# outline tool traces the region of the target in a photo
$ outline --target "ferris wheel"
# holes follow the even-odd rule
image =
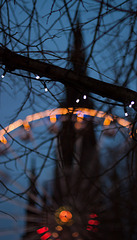
[[[98,111],[94,109],[80,108],[75,109],[71,108],[58,108],[56,109],[46,110],[42,112],[34,113],[36,114],[29,115],[23,120],[20,119],[14,122],[0,131],[0,142],[6,145],[10,139],[11,138],[17,135],[21,136],[22,140],[27,140],[28,138],[32,139],[31,138],[29,131],[33,128],[42,125],[46,124],[48,127],[54,124],[59,120],[60,120],[64,121],[67,117],[69,114],[73,114],[74,118],[72,119],[76,119],[78,123],[82,123],[84,119],[88,119],[89,118],[94,117],[94,122],[103,123],[104,128],[106,125],[109,131],[111,123],[115,123],[119,124],[120,127],[124,127],[128,129],[132,129],[131,128],[132,123],[122,118],[111,115],[106,113],[102,111]],[[75,123],[76,128],[80,128],[80,124]],[[26,135],[22,136],[25,131]],[[17,130],[17,133],[12,133]],[[7,136],[7,140],[6,138],[5,136]],[[42,120],[44,119],[45,121]],[[109,133],[111,132],[110,130]]]
[[[92,119],[95,126],[101,126],[101,132],[108,137],[112,137],[116,135],[119,129],[124,130],[130,141],[131,139],[131,130],[132,124],[125,119],[108,114],[102,111],[98,111],[94,109],[80,108],[75,109],[71,108],[57,108],[29,115],[23,120],[20,119],[11,124],[0,131],[0,154],[2,158],[3,165],[10,165],[13,160],[18,160],[16,171],[19,167],[27,174],[29,179],[31,173],[27,169],[28,160],[27,159],[28,155],[34,151],[34,153],[44,159],[46,155],[44,154],[45,148],[40,151],[43,146],[39,141],[38,136],[43,140],[42,138],[45,133],[45,129],[53,135],[58,133],[60,128],[60,123],[67,120],[71,114],[76,131],[80,131],[85,126],[85,122]],[[54,212],[50,218],[51,223],[54,223],[52,228],[46,224],[38,228],[35,225],[35,234],[37,238],[42,240],[51,239],[63,239],[63,230],[67,226],[73,226],[73,223],[80,222],[78,215],[74,210],[67,206],[63,206],[61,207],[55,208]],[[24,226],[17,227],[16,221],[17,221],[15,214],[13,214],[4,210],[2,213],[2,218],[14,222],[14,227],[11,223],[11,228],[1,231],[0,235],[6,240],[8,235],[12,234],[16,236],[24,231]],[[99,215],[93,211],[87,214],[86,212],[87,223],[84,230],[88,237],[88,233],[94,233],[98,232],[98,227],[100,224]],[[25,185],[19,182],[17,177],[16,182],[12,176],[6,181],[13,185],[11,189],[17,188],[20,191],[25,192]],[[11,203],[16,206],[20,205],[19,199],[14,199],[15,190],[11,190],[12,197],[10,196],[5,197],[5,191],[1,194],[3,203],[12,199]],[[75,224],[71,231],[71,235],[74,239],[78,240],[82,239],[82,233],[76,231]],[[34,200],[39,206],[43,206],[43,200],[32,192],[30,198]],[[42,211],[34,209],[31,209],[34,214],[40,215]],[[46,191],[45,195],[49,202],[53,201]],[[18,198],[21,196],[23,201],[27,199],[24,196],[17,193],[16,197]],[[40,172],[39,170],[38,176],[42,170],[41,166],[47,162],[42,162],[39,166]],[[21,202],[22,207],[26,210],[28,206]],[[24,163],[24,150],[26,154]],[[6,190],[9,191],[10,187],[6,187]],[[20,151],[20,147],[25,149]],[[40,184],[39,187],[44,191]],[[48,140],[46,140],[46,144],[48,144]],[[50,168],[51,163],[48,163]],[[24,216],[21,220],[24,221]],[[53,160],[51,156],[50,161]],[[33,239],[33,236],[29,239]],[[21,219],[19,215],[19,219]]]

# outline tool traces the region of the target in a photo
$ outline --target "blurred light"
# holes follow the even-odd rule
[[[53,231],[52,235],[55,239],[56,238],[60,235],[58,233],[54,232]]]
[[[101,118],[105,118],[106,114],[106,113],[102,111],[98,111],[93,109],[83,108],[79,108],[74,110],[73,108],[67,108],[69,109],[63,108],[56,108],[58,109],[53,109],[42,111],[44,112],[40,112],[30,115],[28,115],[25,120],[29,123],[30,122],[41,119],[46,118],[44,117],[54,116],[54,120],[53,120],[55,123],[55,119],[56,115],[65,115],[69,113],[72,113],[77,115],[79,112],[80,110],[83,114],[83,117],[85,117],[85,115],[93,117]],[[9,133],[14,130],[23,125],[23,121],[20,119],[18,120],[4,128],[5,129],[0,130],[0,139],[5,134]],[[124,126],[122,127],[130,128],[130,122],[124,119],[117,117],[114,116],[114,117],[117,121],[119,125]],[[110,114],[109,117],[111,118]],[[75,127],[77,128],[76,125]],[[52,120],[51,121],[52,123]]]
[[[48,90],[46,83],[46,82],[43,83],[44,87],[46,93]]]
[[[41,238],[41,240],[45,240],[49,238],[51,235],[51,233],[49,232],[45,233]]]
[[[3,136],[1,136],[0,140],[3,144],[7,144],[7,141],[5,137]]]
[[[130,122],[126,120],[121,118],[117,118],[117,120],[118,124],[124,127],[129,128],[130,128],[130,124],[132,124]]]
[[[50,121],[51,123],[55,123],[56,121],[56,115],[51,115],[50,117]]]
[[[3,73],[1,76],[2,80],[5,76]]]
[[[77,120],[78,122],[82,122],[84,117],[84,115],[80,110],[77,114]]]
[[[63,230],[62,226],[59,226],[59,224],[56,228],[57,231],[62,231]]]
[[[88,97],[85,95],[84,94],[83,99],[86,99]]]
[[[76,103],[79,103],[80,101],[80,99],[76,99]]]
[[[90,231],[94,230],[93,229],[93,227],[91,226],[87,226],[87,230]]]
[[[41,234],[47,232],[49,230],[48,227],[43,227],[37,230],[38,235],[39,234]]]
[[[90,218],[94,218],[98,217],[98,215],[93,213],[89,215]]]
[[[74,128],[78,130],[82,128],[82,123],[81,122],[77,122],[73,125],[76,127]]]
[[[99,225],[99,221],[95,220],[90,220],[89,219],[88,224],[93,225]]]
[[[104,126],[109,126],[112,120],[113,122],[113,119],[109,116],[108,116],[106,117],[105,118],[105,119],[103,123]]]
[[[72,217],[72,215],[70,211],[61,211],[59,215],[60,220],[63,222],[68,222]]]
[[[40,79],[40,76],[38,75],[36,75],[36,79]]]
[[[131,109],[132,107],[135,103],[134,101],[133,101],[132,100],[129,106]]]
[[[30,127],[29,123],[25,120],[23,122],[24,129],[27,131],[30,131]]]
[[[78,237],[79,235],[79,233],[77,232],[75,232],[73,233],[72,234],[73,237]]]
[[[126,111],[125,114],[126,118],[128,115],[128,113]]]

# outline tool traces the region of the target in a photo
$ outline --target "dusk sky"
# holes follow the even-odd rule
[[[17,1],[2,1],[0,29],[3,34],[1,32],[0,38],[1,46],[4,46],[17,53],[23,55],[59,66],[63,68],[70,68],[67,61],[68,55],[68,48],[72,49],[73,41],[72,29],[77,8],[80,1],[68,1],[69,11],[68,15],[62,0],[52,1],[48,0],[36,1]],[[130,45],[130,51],[126,56],[125,65],[123,65],[125,50],[124,45],[129,41],[130,27],[130,23],[134,22],[134,18],[128,21],[129,12],[112,10],[104,6],[102,10],[101,27],[96,37],[94,33],[97,25],[99,11],[100,1],[92,1],[88,0],[80,4],[78,18],[81,24],[81,28],[83,36],[83,46],[85,49],[85,55],[88,60],[87,75],[94,78],[120,86],[126,87],[136,91],[137,88],[134,71],[129,72],[129,81],[124,82],[128,74],[128,68],[132,61],[132,50],[135,44],[135,38],[134,35]],[[38,80],[34,74],[19,70],[15,70],[11,72],[7,72],[4,78],[1,77],[0,92],[0,119],[1,129],[20,119],[24,120],[29,115],[60,107],[65,98],[64,88],[63,84],[51,81],[46,78],[41,78],[42,83]],[[20,147],[16,141],[11,144],[11,138],[9,142],[10,148],[6,156],[0,155],[1,163],[8,159],[13,159],[19,157],[16,164],[12,160],[1,165],[1,179],[8,187],[12,185],[12,190],[19,193],[28,183],[28,178],[22,173],[25,168],[29,171],[33,164],[37,166],[39,172],[44,158],[42,155],[38,160],[38,155],[34,152],[28,155],[29,160],[21,156],[26,151]],[[1,227],[0,240],[20,240],[19,236],[23,233],[24,221],[25,217],[24,210],[26,207],[26,201],[18,197],[7,203],[4,198],[0,207],[0,211],[6,211],[7,215],[2,212],[0,214]],[[49,132],[48,128],[52,125],[48,119],[42,121],[38,121],[40,126],[32,125],[32,139],[25,142],[21,138],[25,132],[19,128],[11,133],[15,139],[29,148],[32,149],[38,146],[44,139],[46,143],[36,148],[40,153],[47,156],[51,143],[49,140],[56,134]],[[128,109],[129,113],[129,118],[125,118],[123,105],[119,103],[114,106],[114,101],[93,94],[94,108],[100,111],[108,111],[114,115],[131,121],[135,115],[134,109]],[[55,147],[56,141],[53,144],[54,148],[51,153],[51,157],[47,159],[46,166],[37,183],[41,186],[45,180],[53,180],[55,162],[52,158],[56,153]],[[100,132],[96,134],[101,139],[99,147],[103,144],[112,145],[116,143],[116,139],[122,139],[121,135],[114,139],[102,138]],[[128,2],[119,7],[126,9],[129,7]],[[1,66],[0,73],[0,77],[4,72],[4,66]],[[44,92],[44,82],[45,80],[48,91]],[[5,194],[3,186],[1,184],[1,193]],[[117,1],[113,4],[118,5],[124,1]],[[12,193],[8,193],[7,198],[13,197]],[[35,10],[32,6],[36,3]],[[61,123],[57,123],[58,129]],[[71,17],[72,24],[70,24],[70,17]],[[103,147],[100,152],[103,153]],[[104,154],[102,158],[106,159]],[[101,129],[99,125],[98,129]]]

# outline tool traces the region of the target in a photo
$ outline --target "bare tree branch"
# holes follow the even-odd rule
[[[126,105],[129,105],[131,101],[135,101],[135,104],[137,101],[137,94],[135,91],[119,86],[101,81],[91,77],[83,76],[78,76],[74,71],[65,69],[51,64],[42,62],[38,60],[32,59],[15,53],[6,48],[0,47],[0,63],[6,66],[7,71],[12,71],[16,69],[19,69],[24,70],[30,72],[34,74],[38,74],[41,77],[46,77],[50,79],[52,79],[52,81],[56,81],[60,82],[65,85],[70,85],[75,88],[88,90],[89,92],[94,93],[103,97],[109,98],[116,101],[121,102]],[[136,103],[133,107],[136,108]]]

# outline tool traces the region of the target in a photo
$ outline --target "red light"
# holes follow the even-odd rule
[[[37,230],[38,235],[39,234],[41,234],[48,231],[49,230],[48,227],[43,227]]]
[[[95,218],[98,217],[97,214],[92,213],[92,215],[91,213],[89,217],[91,218]]]
[[[99,221],[95,220],[90,220],[89,219],[88,224],[93,225],[99,225]]]
[[[93,231],[93,227],[92,226],[88,226],[87,229],[89,231]]]
[[[95,226],[97,226],[101,223],[99,221],[95,219],[96,217],[97,219],[98,215],[94,213],[93,213],[89,215],[90,219],[88,221],[87,229],[88,231],[97,232],[98,230],[99,229]]]
[[[45,240],[49,238],[51,235],[51,233],[49,232],[45,233],[41,238],[41,240]]]

